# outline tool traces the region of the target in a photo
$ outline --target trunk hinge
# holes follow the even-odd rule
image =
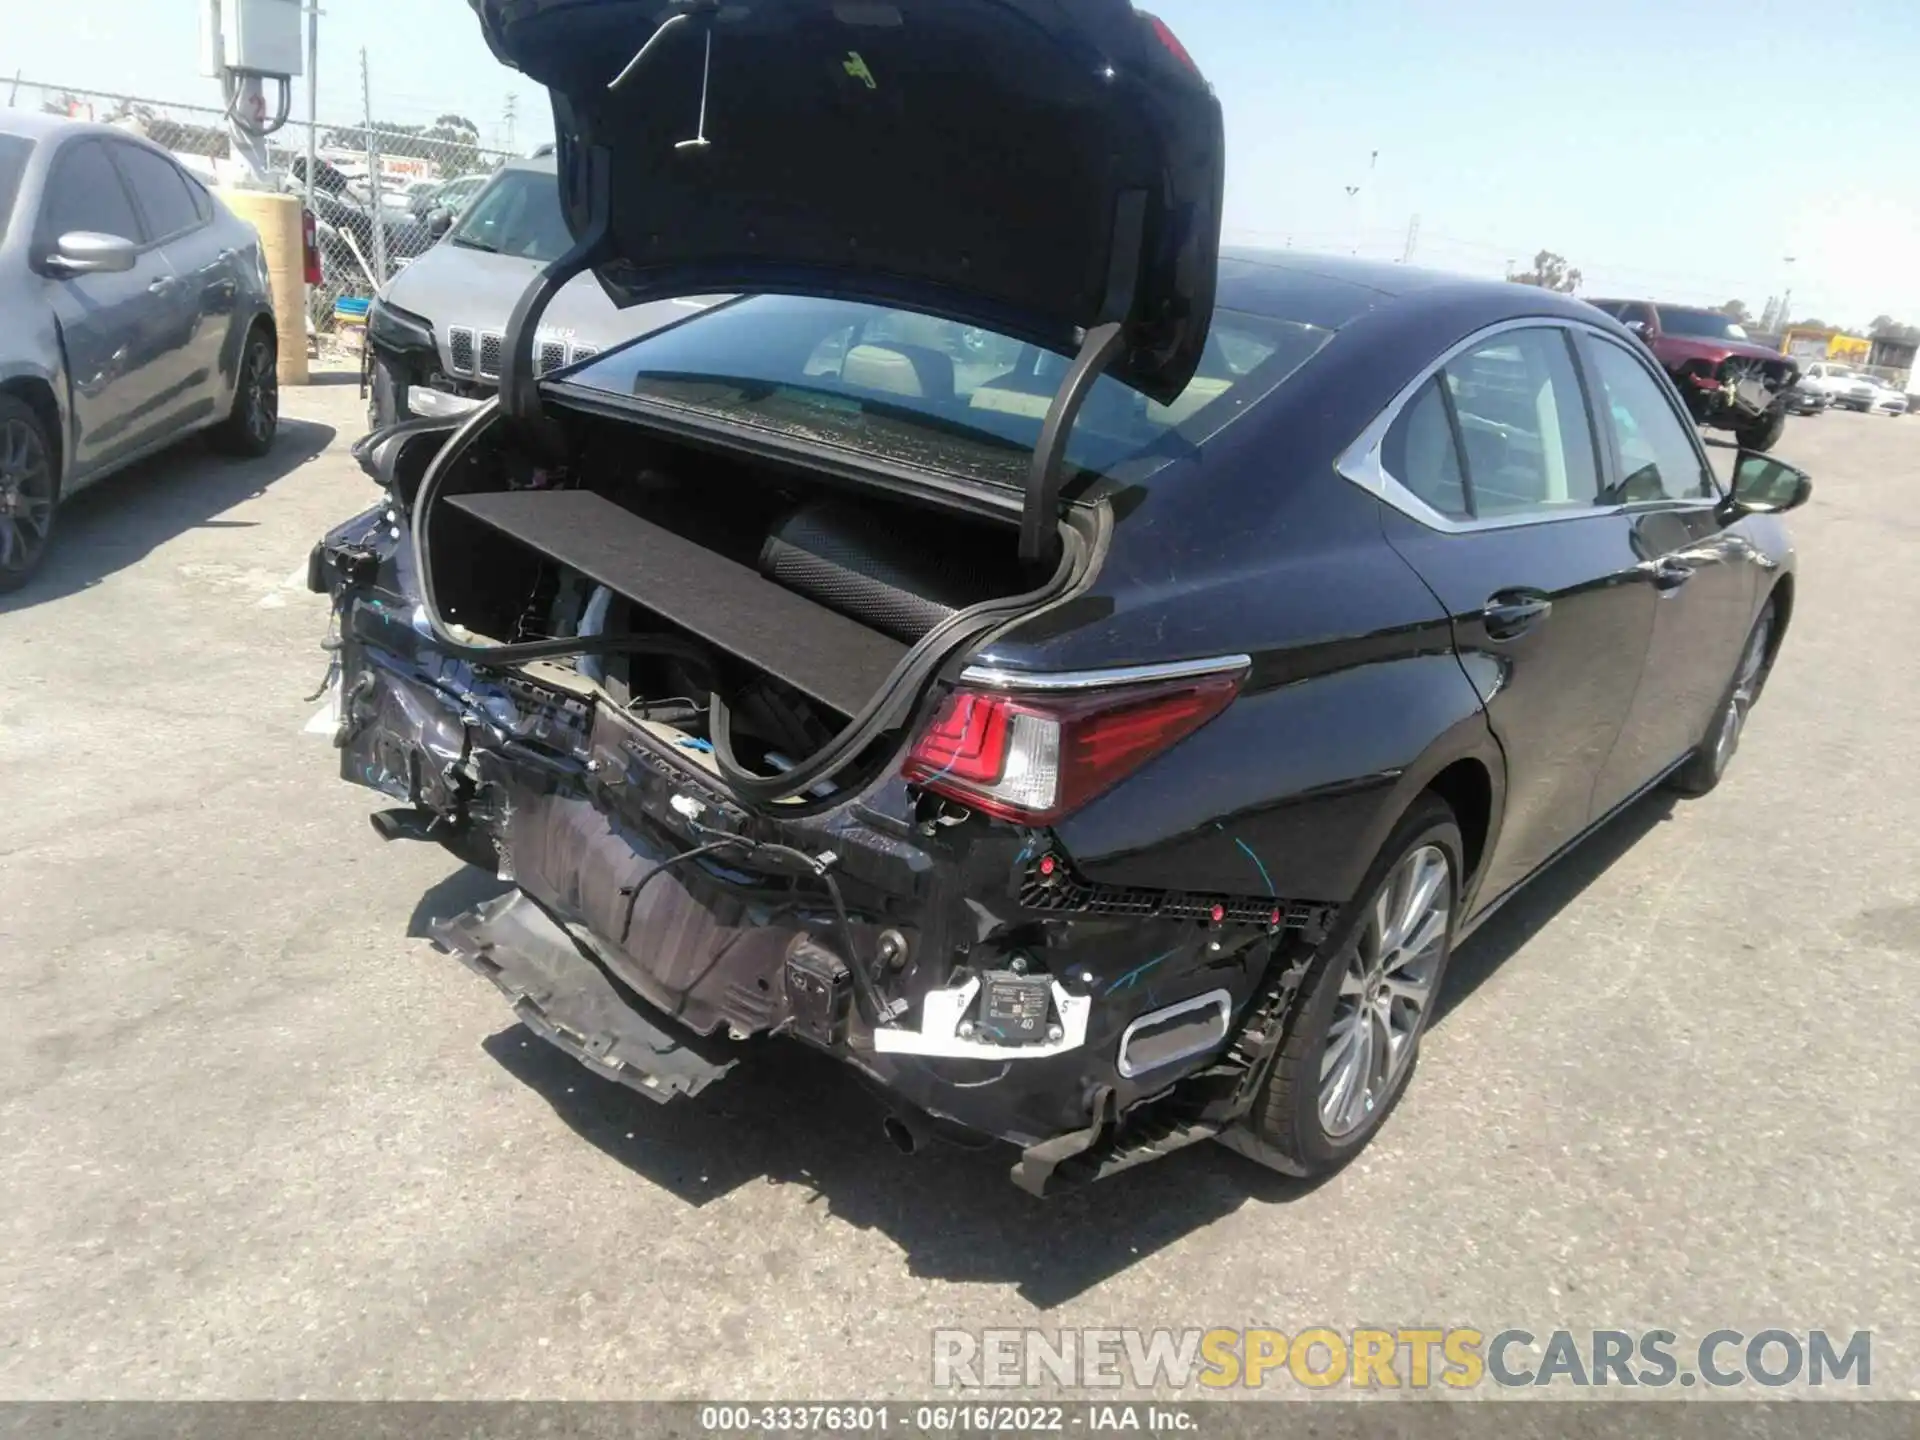
[[[1049,408],[1030,471],[1023,508],[1019,553],[1021,559],[1033,563],[1047,557],[1061,490],[1066,447],[1081,408],[1107,368],[1126,346],[1128,321],[1136,306],[1145,235],[1147,196],[1143,191],[1128,191],[1119,196],[1114,222],[1107,287],[1098,322],[1085,332],[1079,350]]]
[[[543,413],[534,365],[535,340],[539,323],[553,298],[572,279],[612,257],[610,202],[610,158],[603,146],[579,145],[561,159],[575,170],[574,196],[586,198],[590,219],[570,249],[543,268],[518,299],[505,329],[500,381],[500,405],[503,418],[522,441],[546,455],[557,457],[563,448],[559,430]]]
[[[1085,339],[1051,405],[1033,459],[1023,508],[1019,554],[1023,561],[1034,562],[1045,559],[1056,518],[1067,441],[1090,390],[1124,346],[1126,335],[1124,324],[1116,321],[1100,324],[1087,331]]]

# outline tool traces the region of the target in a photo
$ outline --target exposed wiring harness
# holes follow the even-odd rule
[[[627,904],[619,942],[624,949],[630,936],[640,894],[654,879],[681,864],[729,849],[744,849],[752,859],[767,855],[795,863],[825,884],[834,915],[835,926],[864,1019],[870,1027],[893,1024],[893,1017],[858,952],[844,897],[832,869],[836,859],[830,852],[815,857],[796,848],[739,835],[722,835],[651,866],[633,885],[620,887]],[[711,828],[691,822],[698,834],[716,834]]]

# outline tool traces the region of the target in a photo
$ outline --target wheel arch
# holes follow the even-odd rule
[[[67,459],[67,439],[64,420],[56,391],[50,381],[36,376],[14,376],[0,381],[0,393],[14,396],[31,408],[44,427],[54,452],[53,457],[56,482],[64,481]]]
[[[1780,651],[1794,612],[1795,594],[1795,575],[1789,570],[1780,576],[1762,603],[1763,607],[1770,600],[1774,606],[1774,614],[1766,661],[1769,670]]]

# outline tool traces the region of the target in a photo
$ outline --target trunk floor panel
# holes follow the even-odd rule
[[[433,926],[433,938],[475,972],[492,981],[509,999],[518,1018],[531,1030],[596,1071],[660,1103],[698,1093],[727,1074],[737,1061],[719,1056],[718,1047],[648,1019],[642,1003],[622,995],[601,970],[540,906],[518,890]]]
[[[765,578],[754,570],[650,522],[596,493],[576,490],[525,490],[448,496],[443,502],[638,604],[843,715],[854,716],[880,690],[909,647]]]

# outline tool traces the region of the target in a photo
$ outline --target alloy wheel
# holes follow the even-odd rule
[[[1723,773],[1738,747],[1746,718],[1758,693],[1771,631],[1770,613],[1756,625],[1742,657],[1714,745],[1714,770],[1716,775]]]
[[[1347,958],[1320,1065],[1319,1118],[1328,1137],[1337,1140],[1358,1131],[1388,1100],[1406,1072],[1427,1015],[1448,936],[1452,893],[1450,862],[1441,847],[1429,844],[1414,849],[1399,862],[1381,887]]]
[[[54,468],[40,436],[25,422],[13,418],[0,427],[0,572],[24,576],[37,564],[51,530],[54,502]]]
[[[263,447],[271,442],[277,423],[278,393],[276,365],[270,348],[264,340],[257,340],[249,349],[246,373],[242,380],[245,390],[245,424],[251,439]]]

